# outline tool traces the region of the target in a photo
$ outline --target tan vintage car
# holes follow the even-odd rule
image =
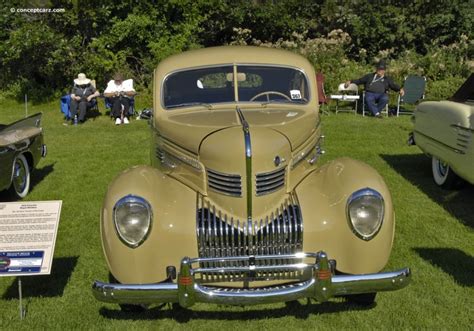
[[[445,188],[451,188],[457,185],[461,178],[474,185],[474,145],[472,141],[474,130],[474,74],[471,75],[458,90],[449,101],[432,101],[420,103],[414,114],[414,130],[408,143],[417,145],[424,152],[432,157],[432,171],[435,184]]]
[[[232,305],[247,305],[310,298],[323,302],[337,295],[359,303],[373,304],[376,292],[404,288],[410,282],[410,270],[406,268],[391,272],[381,272],[390,257],[394,235],[395,219],[390,192],[381,176],[372,168],[356,159],[340,158],[319,167],[317,163],[322,153],[322,136],[315,71],[304,57],[286,51],[257,47],[236,47],[229,46],[189,51],[163,60],[154,72],[154,115],[152,121],[151,166],[137,166],[123,172],[110,184],[102,209],[100,226],[104,253],[111,275],[112,283],[94,282],[92,291],[99,301],[122,304],[122,308],[169,302],[188,308],[198,302]]]
[[[46,156],[46,146],[43,142],[43,131],[41,127],[41,120],[42,114],[39,113],[7,125],[0,124],[0,191],[7,190],[14,199],[20,199],[25,197],[28,193],[30,189],[30,174],[42,157]]]

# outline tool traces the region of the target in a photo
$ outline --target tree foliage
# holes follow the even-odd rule
[[[473,37],[474,6],[471,0],[436,1],[432,0],[415,0],[408,3],[400,0],[384,1],[288,0],[284,1],[246,0],[163,0],[141,1],[44,0],[34,1],[11,0],[3,4],[0,17],[0,87],[17,95],[27,92],[34,98],[42,99],[62,93],[69,89],[73,78],[80,72],[84,72],[90,77],[96,79],[98,86],[104,86],[114,72],[118,70],[133,78],[143,90],[149,87],[153,70],[160,61],[169,55],[194,48],[236,43],[260,44],[265,46],[288,48],[304,54],[321,70],[343,73],[340,63],[347,64],[346,76],[362,70],[376,58],[386,57],[400,64],[400,71],[414,69],[403,65],[408,60],[419,70],[437,80],[452,76],[467,75],[467,62],[474,56]],[[26,13],[12,12],[9,8],[64,8],[62,13]],[[348,35],[348,39],[334,46],[334,30]]]

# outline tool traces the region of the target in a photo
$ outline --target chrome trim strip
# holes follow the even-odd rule
[[[225,181],[220,182],[213,178],[210,177],[208,178],[211,184],[218,187],[222,187],[224,189],[236,190],[240,193],[241,192],[241,188],[240,183],[225,182]]]
[[[240,175],[228,174],[220,173],[214,170],[212,170],[208,168],[206,168],[207,171],[212,174],[212,176],[220,179],[224,181],[239,183],[241,182],[241,177]]]
[[[214,183],[209,183],[209,188],[214,191],[220,193],[233,196],[241,196],[241,192],[240,188],[238,189],[227,188],[223,186],[212,184]]]
[[[285,167],[282,168],[275,171],[264,173],[257,174],[256,176],[258,180],[264,181],[275,178],[276,177],[281,176],[282,172],[283,174],[285,170]]]
[[[285,185],[286,167],[282,167],[282,168],[269,172],[257,174],[256,177],[256,195],[259,196],[271,193],[278,190]]]
[[[463,155],[467,153],[466,152],[448,145],[442,142],[431,137],[420,132],[415,130],[414,133],[418,134],[439,144],[451,150],[456,153]]]
[[[281,179],[280,179],[276,182],[264,185],[261,185],[257,186],[257,196],[261,196],[262,195],[271,193],[278,190],[279,189],[284,186],[285,182],[284,178],[283,178]]]
[[[212,190],[226,195],[240,197],[242,196],[242,191],[241,176],[236,174],[227,174],[206,168],[207,174],[208,183],[208,187]]]
[[[455,124],[451,124],[453,125],[449,125],[452,127],[464,130],[470,132],[474,132],[474,129],[472,128],[465,127]]]
[[[248,123],[245,118],[240,108],[237,105],[236,109],[243,129],[244,134],[245,146],[246,168],[246,185],[247,193],[246,191],[247,199],[247,218],[250,219],[252,218],[252,157],[251,140]]]

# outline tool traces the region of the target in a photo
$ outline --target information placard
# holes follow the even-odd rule
[[[12,276],[29,275],[50,274],[52,261],[60,216],[62,201],[30,201],[26,202],[18,202],[0,203],[0,276]]]

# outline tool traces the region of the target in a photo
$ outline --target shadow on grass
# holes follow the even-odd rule
[[[129,312],[121,311],[117,305],[117,309],[110,309],[103,306],[100,310],[100,314],[107,318],[121,320],[148,320],[171,319],[179,323],[187,323],[188,321],[197,319],[204,320],[259,320],[269,318],[280,318],[292,316],[298,319],[306,319],[311,315],[336,313],[347,311],[359,311],[373,309],[377,303],[369,306],[361,306],[344,302],[336,302],[314,303],[307,300],[307,304],[303,304],[299,301],[286,302],[284,307],[273,309],[256,309],[241,311],[197,311],[182,308],[177,305],[173,305],[173,308],[162,308],[170,305],[163,305],[151,308],[142,312]]]
[[[95,120],[97,116],[98,117],[102,116],[102,113],[98,110],[100,109],[88,109],[86,115],[86,120],[90,120],[88,119]]]
[[[433,265],[441,269],[446,273],[452,276],[457,283],[462,286],[473,287],[474,285],[474,257],[468,255],[464,252],[458,249],[450,248],[414,248],[413,250],[421,257]]]
[[[45,179],[48,175],[54,171],[55,162],[54,164],[47,165],[41,168],[38,168],[33,171],[31,175],[31,185],[30,190],[34,189],[35,186]]]
[[[54,258],[53,260],[51,274],[49,275],[27,276],[21,277],[22,285],[22,293],[24,298],[51,297],[59,297],[63,295],[64,290],[77,263],[78,257],[74,256],[75,257],[68,257]],[[6,300],[18,299],[18,277],[16,277],[9,288],[5,292],[1,298]]]
[[[463,187],[457,190],[446,190],[439,187],[433,181],[432,176],[431,159],[423,154],[388,155],[382,154],[381,157],[397,172],[414,185],[420,189],[432,200],[443,207],[451,214],[459,220],[465,225],[474,228],[474,196],[474,186],[467,184]]]

